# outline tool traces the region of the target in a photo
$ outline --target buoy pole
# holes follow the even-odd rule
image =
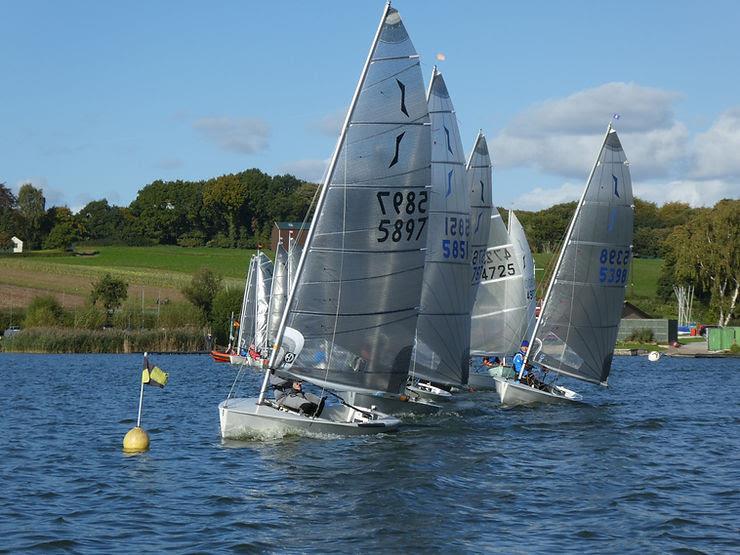
[[[143,380],[139,380],[141,381],[140,388],[140,393],[138,409],[137,423],[137,427],[140,427],[141,417],[142,412],[143,400],[144,385]]]
[[[123,440],[123,451],[129,453],[134,453],[146,451],[149,447],[149,438],[147,432],[140,427],[143,402],[144,382],[143,375],[140,379],[140,391],[137,421],[137,425],[127,432]],[[145,369],[148,369],[148,353],[144,353],[144,357]]]

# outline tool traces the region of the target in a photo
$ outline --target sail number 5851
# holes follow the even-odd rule
[[[394,242],[419,240],[428,217],[417,217],[417,214],[423,214],[427,213],[428,194],[427,190],[402,192],[398,191],[378,191],[376,195],[379,207],[382,215],[401,216],[393,219],[385,218],[380,220],[377,229],[380,233],[376,238],[378,242],[384,242],[390,240]]]

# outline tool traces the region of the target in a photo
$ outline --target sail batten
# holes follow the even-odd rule
[[[356,89],[322,187],[285,313],[270,368],[280,369],[287,364],[291,375],[335,389],[400,393],[408,372],[420,295],[428,221],[431,146],[428,112],[418,57],[397,11],[387,5]],[[280,345],[286,327],[303,339],[302,350],[290,353],[288,345]]]
[[[569,227],[543,304],[540,318],[534,329],[529,359],[558,373],[593,383],[605,384],[609,374],[630,270],[634,211],[630,173],[627,161],[616,132],[609,126],[600,151]]]

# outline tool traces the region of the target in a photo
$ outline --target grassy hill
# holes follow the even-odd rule
[[[254,251],[237,249],[189,248],[173,246],[132,247],[110,246],[87,249],[93,254],[79,256],[55,251],[38,251],[26,256],[8,255],[0,258],[0,307],[25,306],[36,295],[52,293],[66,307],[83,305],[90,289],[91,282],[107,272],[123,278],[129,283],[129,298],[140,299],[143,293],[145,306],[156,306],[156,298],[165,298],[175,301],[183,300],[180,289],[199,268],[206,266],[224,275],[225,286],[242,287],[249,258]],[[648,311],[661,310],[654,300],[662,261],[658,259],[634,259],[627,298]],[[535,255],[537,283],[542,281],[555,255],[544,253]],[[540,284],[539,296],[544,295],[544,287]]]
[[[39,251],[24,255],[7,255],[0,258],[0,307],[24,307],[35,295],[52,294],[66,307],[80,306],[85,303],[93,281],[108,272],[129,282],[129,297],[139,299],[143,296],[145,307],[156,306],[156,299],[183,300],[179,289],[191,279],[192,274],[202,267],[208,267],[223,275],[225,286],[242,287],[249,258],[254,251],[237,249],[187,248],[172,246],[132,247],[111,246],[90,248],[87,255],[76,255],[54,251]]]

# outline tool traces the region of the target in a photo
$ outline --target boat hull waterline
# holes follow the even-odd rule
[[[479,372],[471,371],[468,378],[468,387],[475,391],[496,391],[496,382],[495,378],[512,378],[516,375],[512,367],[498,366],[483,372]]]
[[[257,405],[257,398],[231,398],[219,404],[221,436],[225,439],[239,439],[260,434],[278,434],[282,435],[296,433],[326,434],[343,436],[356,435],[368,435],[396,431],[401,423],[398,419],[375,411],[376,418],[371,420],[364,418],[355,410],[345,406],[327,406],[320,417],[312,418],[290,411],[281,410],[267,404]]]
[[[375,407],[375,410],[381,413],[398,416],[401,415],[424,415],[435,414],[442,410],[442,406],[425,399],[418,399],[406,396],[391,396],[379,394],[375,395],[352,392],[343,392],[339,394],[344,398],[347,403],[357,406]]]
[[[561,386],[552,386],[556,393],[551,392],[538,389],[519,382],[514,379],[498,378],[494,378],[497,392],[501,401],[501,405],[508,406],[527,405],[536,403],[559,404],[578,402],[582,401],[582,396],[571,390]]]

